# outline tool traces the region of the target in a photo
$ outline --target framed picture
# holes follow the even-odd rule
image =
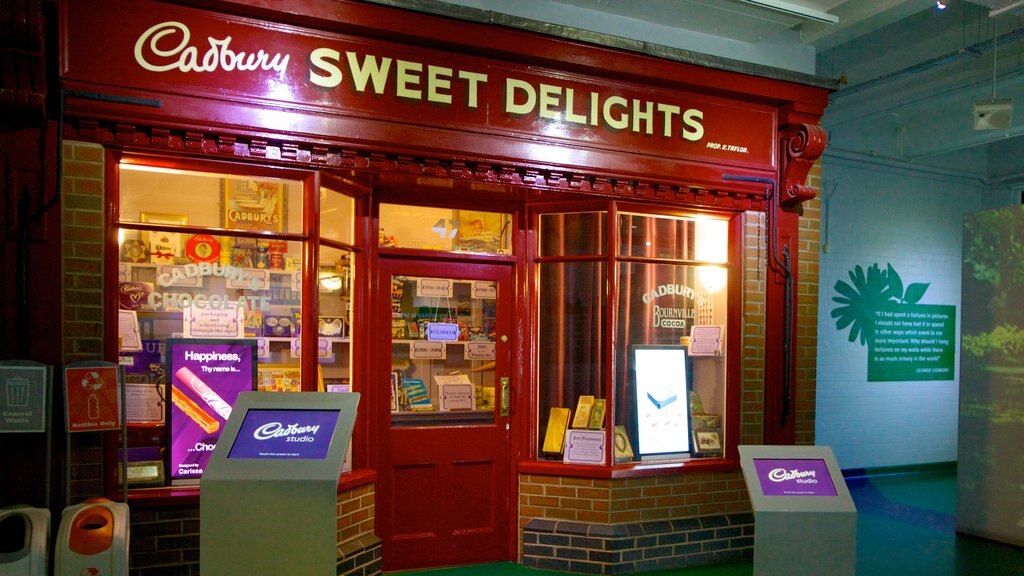
[[[230,178],[222,180],[223,227],[235,230],[248,230],[280,232],[284,230],[286,217],[285,186],[283,182],[263,180]]]
[[[175,264],[178,258],[183,256],[183,241],[181,232],[162,231],[143,231],[142,236],[143,241],[149,252],[149,262],[159,264]],[[188,216],[179,214],[144,212],[140,212],[140,222],[156,224],[182,226],[188,224]]]
[[[693,431],[695,451],[701,455],[721,455],[723,452],[721,429],[715,428],[702,429],[698,428]]]
[[[462,210],[454,211],[454,219],[458,221],[458,228],[453,241],[453,250],[460,251],[478,252],[499,254],[504,253],[504,246],[503,239],[510,220],[508,215],[502,213]]]

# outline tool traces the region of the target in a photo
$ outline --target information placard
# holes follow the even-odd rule
[[[70,365],[65,368],[66,428],[68,432],[84,432],[118,430],[121,424],[120,413],[120,394],[117,365],[109,363]]]
[[[49,388],[49,368],[45,365],[0,365],[0,432],[44,432],[46,428],[46,395]]]
[[[889,303],[877,304],[873,312],[874,336],[868,343],[868,371],[867,378],[868,382],[904,381],[951,380],[955,379],[956,325],[956,307],[951,305],[936,305]]]

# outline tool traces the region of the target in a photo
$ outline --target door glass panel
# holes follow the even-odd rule
[[[492,281],[404,276],[391,276],[392,337],[391,396],[392,425],[397,426],[444,426],[493,423],[495,406],[500,392],[495,383],[495,350],[497,283]]]

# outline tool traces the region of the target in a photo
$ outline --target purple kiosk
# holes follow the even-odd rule
[[[755,515],[754,576],[764,576],[784,574],[788,576],[807,576],[827,574],[831,576],[854,576],[856,571],[856,509],[831,449],[825,446],[750,446],[739,446],[742,470]]]

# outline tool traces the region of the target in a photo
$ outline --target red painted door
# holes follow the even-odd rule
[[[377,530],[383,541],[383,566],[386,571],[498,561],[513,559],[515,547],[511,541],[513,494],[508,406],[511,385],[510,352],[512,348],[512,267],[504,265],[432,262],[381,259],[378,322],[389,336],[390,358],[380,354],[376,379],[389,388],[390,413],[382,418],[376,509]]]

